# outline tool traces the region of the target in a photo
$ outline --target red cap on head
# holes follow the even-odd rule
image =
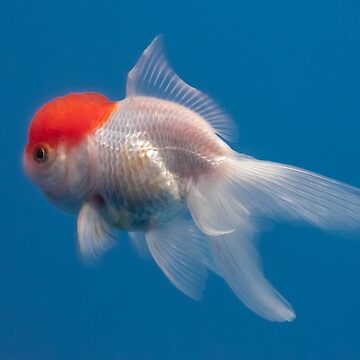
[[[43,106],[37,111],[34,117],[29,130],[29,146],[42,142],[45,142],[52,146],[56,146],[59,142],[63,142],[74,145],[80,142],[86,135],[90,134],[106,122],[115,104],[116,103],[110,101],[103,95],[95,93],[73,93],[62,97],[56,98]]]

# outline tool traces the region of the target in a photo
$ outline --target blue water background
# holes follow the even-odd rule
[[[289,1],[285,0],[198,1],[38,1],[2,0],[0,4],[0,123],[1,170],[0,307],[0,360],[53,359],[86,359],[360,359],[360,242],[351,241],[307,227],[278,225],[261,237],[260,249],[266,275],[295,308],[297,319],[292,323],[279,324],[265,321],[247,309],[218,277],[211,274],[203,301],[195,303],[175,289],[152,262],[143,261],[134,254],[124,234],[120,234],[118,246],[106,256],[98,266],[86,267],[78,257],[76,250],[76,219],[55,209],[24,176],[21,164],[22,149],[26,141],[27,128],[33,114],[40,105],[56,96],[75,91],[99,91],[113,99],[123,99],[127,72],[155,35],[163,33],[168,56],[173,67],[186,81],[211,95],[229,112],[239,125],[240,137],[235,149],[253,156],[296,165],[360,186],[359,158],[360,154],[360,1],[320,0]]]

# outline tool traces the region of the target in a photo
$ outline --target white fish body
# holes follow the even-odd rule
[[[215,103],[205,95],[183,82],[168,65],[162,52],[159,38],[155,38],[129,74],[126,99],[117,102],[107,121],[87,138],[88,158],[96,158],[96,164],[89,173],[91,188],[81,207],[78,220],[78,234],[80,250],[86,258],[98,257],[111,245],[113,232],[116,228],[128,231],[135,245],[150,253],[164,273],[176,287],[192,298],[200,298],[208,270],[212,270],[224,279],[245,305],[264,318],[275,321],[292,321],[295,317],[292,307],[270,284],[263,275],[254,239],[258,231],[256,221],[257,217],[283,218],[290,220],[302,220],[323,229],[340,231],[359,230],[360,208],[360,193],[358,189],[298,168],[255,159],[235,152],[223,141],[230,139],[235,132],[231,122]]]
[[[107,207],[113,209],[107,212],[113,214],[111,222],[126,230],[147,230],[155,226],[162,226],[174,217],[185,210],[187,193],[190,182],[197,181],[201,175],[205,175],[218,166],[224,159],[231,149],[214,134],[211,127],[200,117],[184,107],[175,103],[148,97],[130,97],[118,103],[110,118],[103,127],[96,131],[94,138],[101,168],[100,172],[103,176],[98,193],[105,201]]]

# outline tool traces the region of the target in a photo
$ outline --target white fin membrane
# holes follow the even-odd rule
[[[328,178],[295,167],[259,160],[233,153],[212,174],[203,176],[191,186],[187,199],[188,206],[195,222],[204,233],[210,235],[212,253],[220,273],[238,296],[250,309],[267,319],[277,321],[292,320],[295,316],[290,306],[270,285],[263,276],[256,252],[254,239],[257,232],[256,219],[264,216],[274,219],[301,220],[323,229],[343,232],[360,230],[360,190]]]
[[[185,83],[171,68],[168,64],[163,51],[161,36],[157,36],[143,53],[134,67],[128,74],[126,97],[143,96],[153,97],[177,103],[195,112],[208,122],[213,128],[215,133],[224,139],[231,141],[235,140],[237,136],[236,126],[212,99],[198,90]]]
[[[105,220],[101,214],[97,204],[95,201],[91,201],[83,204],[83,205],[78,216],[77,226],[78,232],[78,245],[81,256],[86,262],[91,263],[96,262],[114,243],[114,238],[112,234],[112,230],[109,224]]]
[[[230,234],[210,238],[211,249],[213,256],[222,276],[233,291],[243,302],[247,306],[257,314],[271,321],[291,321],[295,319],[295,314],[291,306],[271,285],[265,278],[262,272],[260,259],[257,252],[252,233],[251,224],[247,227],[243,227],[237,231]]]
[[[128,232],[129,237],[132,245],[137,254],[144,258],[149,258],[151,254],[150,254],[148,246],[146,240],[144,232],[140,231],[136,231],[134,232]]]
[[[228,182],[238,185],[237,198],[250,214],[265,216],[272,218],[281,218],[289,220],[301,220],[309,223],[321,229],[345,233],[360,230],[360,189],[351,186],[306,170],[286,165],[265,161],[259,161],[252,158],[238,156],[229,163]]]
[[[192,222],[179,219],[170,223],[165,227],[151,230],[146,233],[147,244],[154,260],[174,286],[190,297],[197,300],[201,299],[207,276],[207,267],[216,271],[215,265],[211,257],[206,237],[196,228]]]

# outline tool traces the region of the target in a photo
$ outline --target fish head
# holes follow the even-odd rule
[[[84,200],[91,195],[96,183],[97,163],[96,149],[92,140],[91,134],[106,121],[113,107],[113,103],[103,96],[95,93],[76,93],[57,98],[47,103],[36,112],[30,124],[28,135],[28,142],[24,149],[23,160],[24,169],[29,178],[37,185],[50,201],[63,210],[71,212],[77,212]]]

